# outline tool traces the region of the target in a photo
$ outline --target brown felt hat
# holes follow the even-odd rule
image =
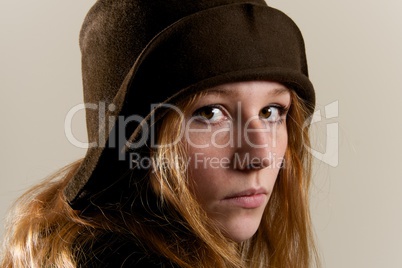
[[[269,80],[283,83],[296,92],[308,105],[313,113],[315,101],[314,89],[308,77],[304,43],[301,33],[293,21],[283,13],[266,5],[264,0],[98,0],[89,12],[84,22],[80,36],[84,93],[84,97],[87,108],[87,124],[90,147],[81,165],[65,190],[65,195],[72,208],[80,209],[94,202],[94,195],[97,198],[130,171],[130,159],[128,153],[134,151],[146,154],[149,136],[148,129],[150,116],[156,104],[174,102],[178,98],[194,92],[228,82],[259,80]]]

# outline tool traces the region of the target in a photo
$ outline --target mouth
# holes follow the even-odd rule
[[[267,192],[266,190],[262,188],[256,189],[252,188],[254,189],[250,189],[232,194],[229,195],[225,197],[222,201],[222,202],[226,203],[243,208],[250,209],[258,208],[264,204],[267,198]]]

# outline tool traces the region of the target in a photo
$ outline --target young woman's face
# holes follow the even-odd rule
[[[287,145],[286,114],[291,102],[289,90],[279,83],[264,81],[253,81],[228,84],[212,88],[194,103],[186,117],[186,131],[184,137],[189,153],[188,170],[192,188],[197,198],[210,217],[218,223],[219,227],[228,238],[238,242],[246,240],[253,236],[259,226],[265,207],[266,207],[280,169]]]

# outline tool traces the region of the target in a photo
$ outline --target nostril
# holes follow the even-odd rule
[[[261,162],[261,166],[262,168],[266,168],[270,166],[271,166],[272,161],[270,160],[272,159],[264,158],[263,158]]]
[[[256,157],[251,160],[251,161],[246,167],[246,169],[263,169],[269,167],[271,163],[270,159],[266,158],[258,158]]]
[[[271,158],[268,156],[264,157],[256,156],[251,156],[247,153],[241,157],[238,155],[236,155],[234,160],[235,168],[242,170],[254,170],[263,169],[269,167],[271,164]]]

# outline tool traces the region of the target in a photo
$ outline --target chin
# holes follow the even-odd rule
[[[226,237],[234,241],[235,242],[240,243],[252,238],[257,231],[259,227],[261,219],[262,218],[257,218],[259,219],[242,219],[235,221],[231,222],[227,222],[223,224],[223,231]]]
[[[256,229],[255,231],[251,233],[247,232],[248,233],[231,234],[227,234],[227,237],[234,241],[234,242],[239,243],[246,241],[253,237],[253,236],[256,232]]]

